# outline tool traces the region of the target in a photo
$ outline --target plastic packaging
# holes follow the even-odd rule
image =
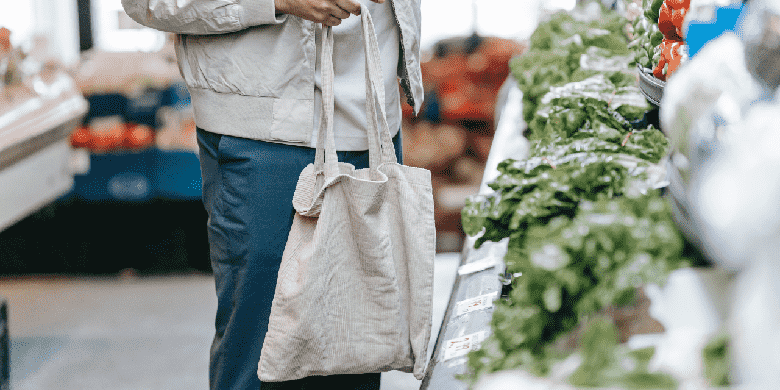
[[[768,0],[754,0],[749,3],[743,24],[736,29],[741,37],[728,32],[707,44],[667,85],[661,108],[661,124],[672,139],[674,150],[670,165],[670,196],[678,225],[715,265],[735,274],[727,327],[729,331],[733,383],[748,388],[779,388],[780,380],[780,303],[777,299],[780,289],[778,253],[780,249],[780,149],[780,101],[776,98],[780,81],[780,3]]]
[[[746,7],[745,18],[738,31],[745,42],[745,49],[747,60],[747,67],[751,74],[766,88],[773,91],[780,85],[780,5],[777,1],[755,0]]]
[[[588,97],[610,102],[610,107],[614,109],[626,104],[638,107],[647,107],[647,102],[637,86],[615,87],[602,73],[582,81],[569,83],[559,87],[552,87],[548,93],[544,95],[541,100],[541,104],[545,105],[550,103],[553,99],[565,97]]]

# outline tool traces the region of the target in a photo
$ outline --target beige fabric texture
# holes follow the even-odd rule
[[[323,108],[315,161],[301,172],[293,200],[296,212],[281,263],[268,328],[258,365],[258,375],[261,381],[270,382],[294,380],[309,376],[368,373],[396,370],[411,372],[420,380],[424,376],[431,325],[433,262],[435,255],[435,238],[434,211],[430,172],[424,169],[401,165],[397,161],[384,110],[384,95],[376,34],[368,11],[364,6],[362,16],[366,55],[367,108],[370,168],[356,169],[350,164],[338,162],[333,133],[333,103],[332,32],[328,27],[323,33]]]

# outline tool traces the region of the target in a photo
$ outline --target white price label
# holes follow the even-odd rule
[[[498,295],[498,291],[491,293],[468,299],[458,302],[456,306],[456,316],[458,316],[471,312],[490,308],[493,306],[493,302]]]
[[[481,343],[487,336],[487,331],[482,331],[454,339],[452,339],[446,342],[444,350],[443,359],[444,361],[463,356],[469,353],[470,351],[479,349]]]
[[[485,270],[494,267],[499,264],[499,259],[492,257],[488,257],[481,260],[472,263],[468,263],[463,265],[458,268],[458,275],[464,275],[469,274]]]

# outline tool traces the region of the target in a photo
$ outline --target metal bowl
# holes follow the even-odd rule
[[[653,77],[652,70],[645,68],[640,65],[637,65],[639,72],[639,86],[642,93],[650,103],[658,107],[663,96],[663,92],[666,82]]]

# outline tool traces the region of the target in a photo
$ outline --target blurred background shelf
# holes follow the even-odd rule
[[[45,91],[19,85],[0,88],[0,188],[7,189],[0,192],[0,231],[39,209],[51,201],[68,192],[73,182],[73,174],[70,164],[71,152],[69,138],[71,132],[86,112],[87,104],[78,92],[74,90],[72,80],[63,74],[52,75],[55,81],[45,86],[54,89]]]

